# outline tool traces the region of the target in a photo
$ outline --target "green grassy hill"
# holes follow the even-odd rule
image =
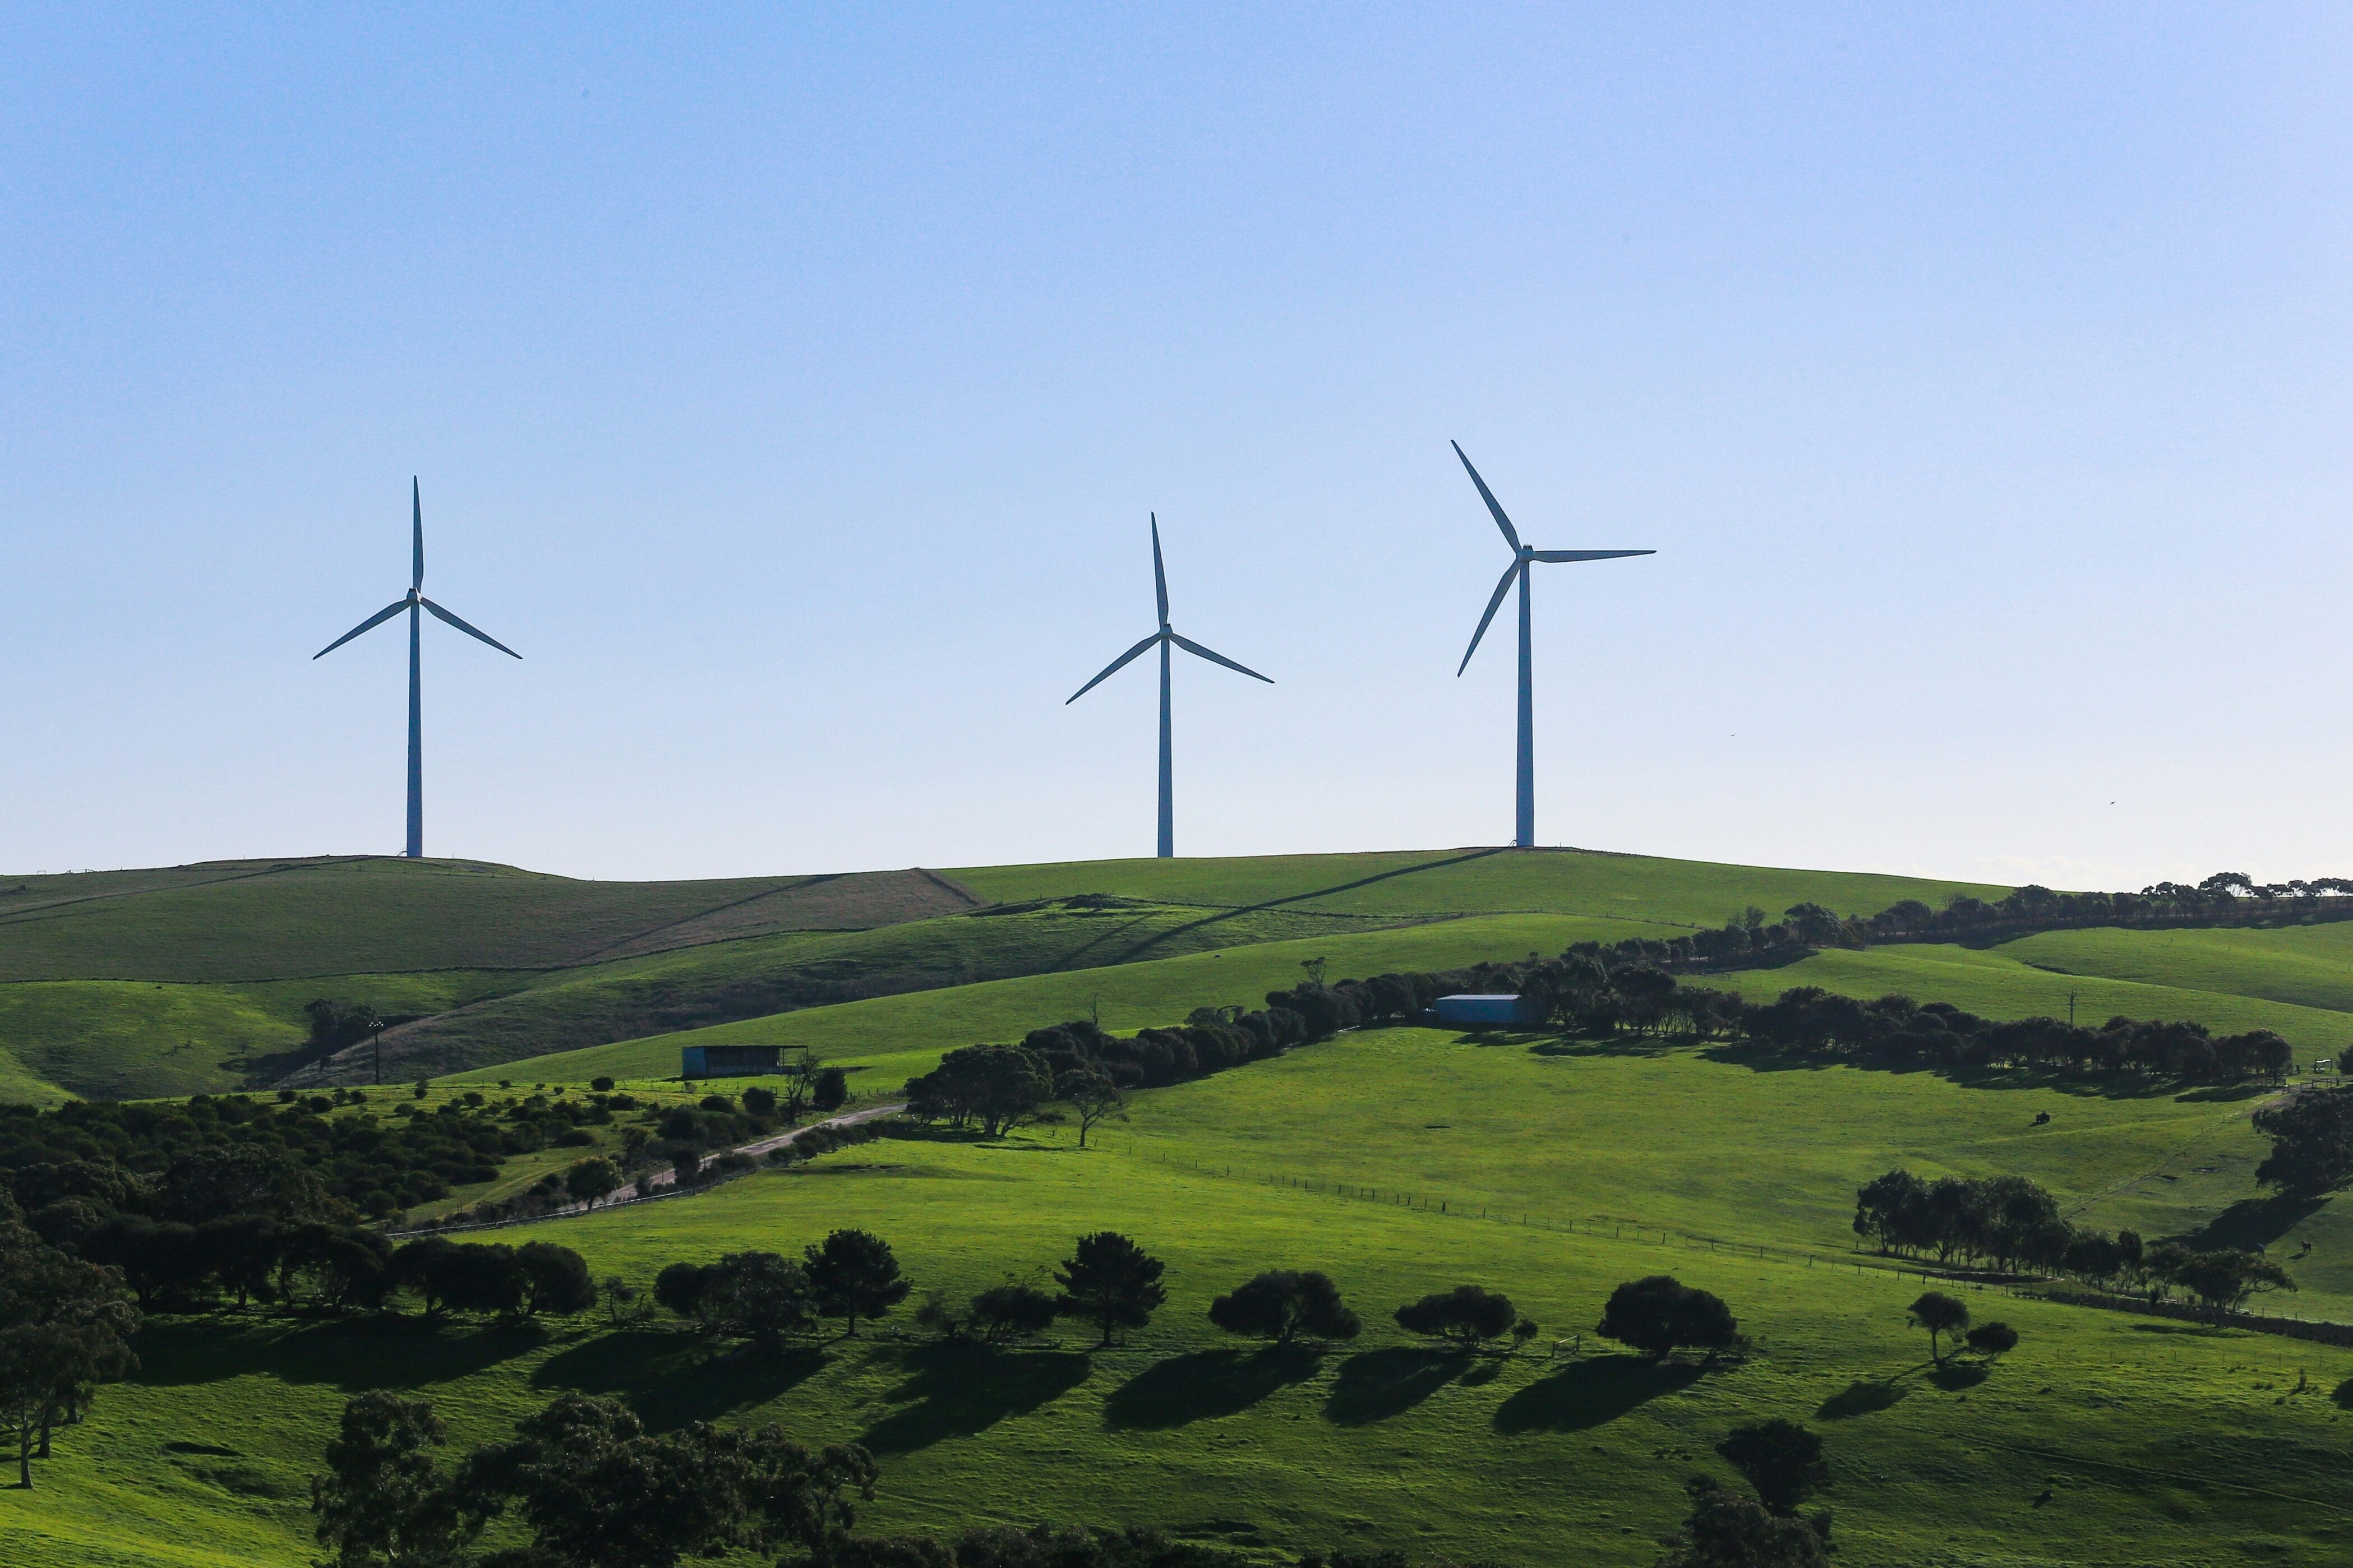
[[[729,1358],[666,1323],[510,1328],[248,1316],[158,1322],[139,1346],[144,1363],[0,1510],[0,1562],[291,1568],[311,1559],[306,1480],[344,1396],[375,1386],[430,1394],[462,1444],[504,1436],[513,1419],[566,1388],[626,1396],[653,1424],[776,1419],[806,1439],[866,1441],[885,1468],[867,1523],[884,1531],[1037,1518],[1157,1525],[1282,1561],[1304,1548],[1398,1549],[1523,1563],[1649,1564],[1694,1470],[1731,1479],[1712,1448],[1733,1424],[1786,1415],[1826,1435],[1843,1564],[2342,1563],[2353,1532],[2353,1351],[1973,1291],[1972,1310],[2019,1325],[2024,1343],[1981,1381],[1935,1374],[1904,1310],[1922,1284],[1851,1252],[1853,1187],[1881,1170],[2032,1176],[2084,1224],[2273,1249],[2301,1287],[2276,1308],[2353,1321],[2353,1226],[2332,1203],[2280,1205],[2253,1186],[2255,1091],[2127,1094],[1834,1068],[1773,1070],[1721,1047],[1369,1030],[1147,1094],[1082,1153],[1071,1131],[875,1143],[691,1197],[497,1235],[559,1240],[642,1284],[664,1263],[757,1246],[789,1251],[843,1224],[888,1237],[919,1289],[959,1295],[1054,1263],[1082,1230],[1124,1228],[1168,1261],[1169,1304],[1127,1347],[979,1352],[899,1332],[804,1346],[774,1362]],[[1320,957],[1334,976],[1510,958],[1818,900],[1847,913],[1999,889],[1561,852],[1469,852],[971,869],[819,908],[809,879],[620,893],[518,873],[361,861],[121,875],[0,893],[2,944],[23,912],[32,945],[0,952],[0,1026],[19,1084],[216,1087],[301,1036],[301,1003],[321,994],[426,1016],[386,1037],[404,1064],[479,1062],[437,1093],[492,1081],[668,1077],[682,1041],[809,1044],[881,1094],[951,1047],[1081,1016],[1127,1030],[1293,984]],[[2168,1016],[2281,1031],[2305,1059],[2353,1047],[2353,926],[2268,931],[2052,933],[1979,950],[1929,944],[1831,952],[1714,981],[1757,995],[1799,984],[1953,1002],[1989,1016]],[[1661,1269],[1724,1293],[1759,1347],[1743,1365],[1658,1368],[1589,1337],[1611,1286]],[[1327,1269],[1367,1319],[1363,1341],[1320,1355],[1261,1354],[1206,1323],[1209,1297],[1273,1266]],[[1398,1300],[1469,1279],[1503,1289],[1553,1337],[1588,1336],[1577,1355],[1482,1361],[1428,1352],[1388,1321]],[[579,1152],[554,1148],[514,1162],[501,1182],[518,1185]],[[238,911],[279,886],[298,895],[246,927]]]
[[[920,870],[671,883],[586,883],[487,864],[384,858],[235,862],[153,870],[0,879],[0,1085],[28,1098],[175,1094],[278,1081],[308,1036],[303,1004],[320,997],[401,1019],[380,1042],[387,1075],[438,1074],[864,997],[1109,966],[1485,913],[1574,916],[1580,934],[1670,931],[1718,922],[1753,902],[1776,912],[1802,899],[1863,912],[1902,899],[2000,889],[1872,876],[1719,866],[1583,852],[1487,850],[1005,867],[948,875]],[[305,1069],[302,1081],[365,1081],[375,1070],[373,1048]]]
[[[1934,1563],[2339,1563],[2353,1522],[2345,1411],[2329,1395],[2353,1374],[2353,1351],[1969,1291],[1973,1310],[2017,1324],[2024,1342],[1984,1380],[1935,1376],[1904,1309],[1921,1283],[1852,1258],[1844,1229],[1854,1184],[1899,1159],[1925,1171],[2029,1172],[2104,1222],[2126,1214],[2117,1182],[2243,1150],[2242,1103],[1968,1089],[1917,1073],[1762,1072],[1692,1049],[1562,1049],[1405,1029],[1366,1032],[1138,1099],[1132,1123],[1103,1129],[1088,1152],[1053,1128],[998,1142],[884,1142],[692,1198],[540,1226],[607,1272],[645,1279],[665,1263],[755,1246],[791,1251],[836,1226],[860,1225],[891,1238],[918,1288],[961,1294],[1055,1261],[1082,1230],[1126,1229],[1168,1262],[1169,1303],[1124,1349],[1089,1354],[1075,1330],[1054,1347],[988,1353],[892,1334],[810,1344],[771,1363],[727,1358],[673,1327],[440,1330],[414,1320],[343,1326],[271,1318],[163,1323],[142,1344],[145,1365],[0,1514],[0,1557],[30,1563],[298,1564],[308,1558],[305,1478],[345,1395],[379,1385],[432,1395],[462,1443],[502,1436],[511,1420],[566,1388],[627,1396],[650,1422],[778,1420],[805,1439],[866,1441],[885,1468],[869,1524],[885,1530],[1049,1518],[1153,1523],[1275,1554],[1345,1544],[1528,1563],[1649,1564],[1694,1470],[1733,1479],[1711,1449],[1732,1425],[1775,1415],[1803,1420],[1828,1438],[1841,1561],[1859,1568]],[[1745,1365],[1660,1368],[1589,1334],[1614,1283],[1660,1270],[1723,1293],[1759,1347]],[[1209,1297],[1269,1265],[1325,1268],[1368,1321],[1362,1342],[1320,1355],[1268,1354],[1218,1334],[1203,1317]],[[1584,1354],[1486,1361],[1428,1352],[1387,1321],[1394,1303],[1468,1279],[1503,1289],[1554,1338],[1586,1334]]]

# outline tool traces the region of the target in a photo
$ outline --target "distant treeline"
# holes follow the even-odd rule
[[[2028,1178],[2012,1175],[1983,1180],[1948,1176],[1928,1182],[1898,1167],[1859,1188],[1852,1229],[1883,1251],[1984,1266],[2001,1271],[2073,1277],[2103,1290],[2141,1291],[2154,1303],[2177,1288],[2186,1290],[2218,1318],[2260,1292],[2296,1289],[2284,1269],[2260,1254],[2227,1248],[2200,1251],[2175,1241],[2147,1247],[2131,1229],[2111,1234],[2073,1226],[2060,1216],[2056,1197]]]

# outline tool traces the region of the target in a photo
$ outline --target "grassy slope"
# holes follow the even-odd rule
[[[1732,1424],[1773,1414],[1805,1419],[1829,1437],[1842,1563],[1863,1568],[1935,1561],[2061,1563],[2341,1561],[2353,1514],[2344,1415],[2326,1394],[2353,1373],[2353,1352],[1978,1294],[1972,1305],[2021,1326],[2024,1346],[1977,1387],[1937,1387],[1903,1311],[1919,1282],[1840,1262],[1841,1184],[1897,1156],[1934,1169],[2027,1168],[2076,1194],[2210,1125],[2228,1106],[2076,1100],[1849,1070],[1761,1074],[1691,1054],[1553,1056],[1404,1029],[1363,1035],[1141,1099],[1135,1121],[1081,1154],[1066,1131],[1000,1144],[884,1143],[685,1201],[567,1222],[541,1233],[586,1251],[595,1270],[646,1278],[665,1262],[758,1245],[789,1250],[840,1224],[888,1236],[920,1288],[964,1292],[1060,1257],[1082,1229],[1127,1228],[1169,1262],[1170,1305],[1127,1349],[1089,1358],[1064,1349],[970,1358],[897,1341],[836,1343],[774,1365],[712,1362],[691,1339],[660,1330],[436,1335],[415,1327],[159,1331],[135,1384],[109,1392],[33,1492],[0,1510],[0,1557],[30,1562],[299,1563],[306,1552],[301,1484],[345,1394],[384,1384],[430,1392],[464,1442],[499,1436],[512,1416],[565,1387],[628,1395],[651,1420],[776,1418],[807,1439],[861,1437],[885,1464],[874,1527],[944,1526],[976,1517],[1155,1521],[1277,1547],[1385,1543],[1535,1563],[1649,1563],[1692,1470],[1725,1473],[1709,1450]],[[1390,1303],[1467,1279],[1503,1287],[1553,1335],[1588,1330],[1614,1282],[1662,1268],[1725,1293],[1765,1350],[1751,1364],[1695,1377],[1608,1354],[1565,1365],[1520,1357],[1497,1368],[1420,1354],[1385,1322]],[[1270,1263],[1327,1268],[1369,1320],[1363,1344],[1320,1359],[1262,1358],[1222,1342],[1201,1319],[1210,1295]],[[1825,1245],[1814,1263],[1476,1218],[1482,1200],[1522,1193],[1560,1216],[1648,1210],[1702,1233]],[[1444,1198],[1444,1215],[1265,1183],[1270,1168]],[[237,1457],[164,1453],[164,1440],[237,1447]],[[2060,1120],[2030,1134],[2035,1107]]]
[[[745,911],[768,910],[767,930],[862,928],[969,907],[970,899],[920,873],[874,873],[854,878],[774,878],[650,883],[586,882],[473,862],[387,858],[235,863],[162,873],[111,873],[83,887],[52,887],[59,879],[20,879],[28,891],[0,896],[0,980],[121,978],[182,982],[243,981],[443,968],[529,968],[584,963],[712,924],[736,937],[762,928]]]
[[[578,1082],[601,1073],[624,1079],[675,1076],[681,1044],[777,1043],[811,1047],[828,1058],[862,1063],[872,1080],[893,1083],[934,1063],[942,1049],[978,1041],[1017,1038],[1029,1029],[1098,1011],[1104,1027],[1123,1031],[1181,1021],[1194,1007],[1231,1004],[1261,1005],[1266,991],[1299,983],[1303,960],[1325,956],[1334,978],[1392,969],[1441,967],[1556,950],[1580,940],[1613,940],[1645,929],[1639,924],[1546,915],[1475,917],[1398,929],[1267,942],[1094,970],[1024,976],[945,990],[884,997],[533,1058],[502,1068],[459,1074],[459,1081],[488,1079],[524,1070],[551,1081]]]
[[[1142,954],[1173,953],[1293,937],[1303,931],[1360,931],[1379,923],[1375,919],[1267,910],[1206,920],[1199,910],[1132,907],[1100,910],[1050,908],[905,922],[866,932],[806,932],[744,940],[553,973],[513,993],[385,1033],[387,1072],[438,1074],[538,1057],[554,1043],[598,1043],[776,1014],[849,997],[957,986],[999,977],[1052,973],[1128,962]],[[366,1071],[365,1053],[353,1053],[335,1076],[353,1079]]]
[[[2095,930],[2046,932],[2006,943],[1995,951],[2021,963],[2057,972],[2242,994],[2317,1008],[2353,1012],[2353,921],[2284,929],[2157,931]]]
[[[1276,901],[1342,912],[1414,914],[1544,912],[1648,921],[1673,926],[1717,925],[1752,902],[1775,914],[1800,900],[1820,901],[1842,914],[1874,912],[1907,897],[1942,904],[1959,892],[1997,899],[2008,889],[1870,874],[1752,868],[1577,850],[1459,849],[1340,855],[1090,862],[963,869],[952,873],[959,882],[991,899],[1012,900],[1092,892],[1208,905],[1250,905]]]

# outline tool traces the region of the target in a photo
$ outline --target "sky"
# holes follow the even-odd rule
[[[1155,624],[1146,515],[1160,518],[1176,630],[1272,677],[1271,687],[1181,656],[1175,678],[1176,848],[1198,856],[1505,843],[1512,833],[1514,644],[1508,609],[1459,679],[1455,669],[1508,551],[1447,446],[1458,439],[1537,548],[1654,548],[1656,555],[1535,572],[1537,842],[1678,857],[2116,889],[2235,868],[2265,879],[2353,873],[2343,605],[2353,561],[2353,10],[2323,6],[1092,6],[0,7],[0,868],[28,872],[401,847],[407,650],[397,621],[313,662],[313,653],[407,587],[410,478],[422,490],[429,595],[523,655],[520,664],[428,620],[424,643],[426,849],[588,878],[672,878],[1150,855],[1157,709],[1150,660],[1063,700]]]

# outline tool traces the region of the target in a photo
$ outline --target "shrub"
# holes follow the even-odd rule
[[[2015,1348],[2019,1339],[2018,1331],[2004,1322],[1994,1321],[1969,1329],[1966,1336],[1966,1342],[1971,1351],[1990,1359],[1995,1359]]]
[[[1519,1316],[1507,1297],[1474,1285],[1461,1285],[1448,1292],[1435,1292],[1395,1310],[1394,1320],[1409,1332],[1451,1342],[1466,1350],[1476,1350],[1511,1331]]]
[[[1355,1339],[1362,1328],[1357,1315],[1345,1305],[1331,1278],[1318,1271],[1273,1270],[1261,1273],[1230,1293],[1215,1298],[1208,1313],[1212,1323],[1226,1331],[1288,1343],[1300,1336],[1321,1340]]]
[[[1620,1285],[1610,1296],[1596,1332],[1662,1360],[1683,1347],[1706,1350],[1712,1356],[1738,1343],[1737,1324],[1723,1300],[1707,1291],[1683,1285],[1670,1276],[1659,1275]]]
[[[1744,1474],[1757,1491],[1761,1501],[1776,1515],[1788,1515],[1814,1492],[1829,1484],[1830,1477],[1821,1437],[1801,1426],[1780,1418],[1736,1427],[1715,1450]]]
[[[607,1076],[599,1076],[592,1079],[590,1087],[594,1092],[608,1093],[615,1089],[615,1079]]]

